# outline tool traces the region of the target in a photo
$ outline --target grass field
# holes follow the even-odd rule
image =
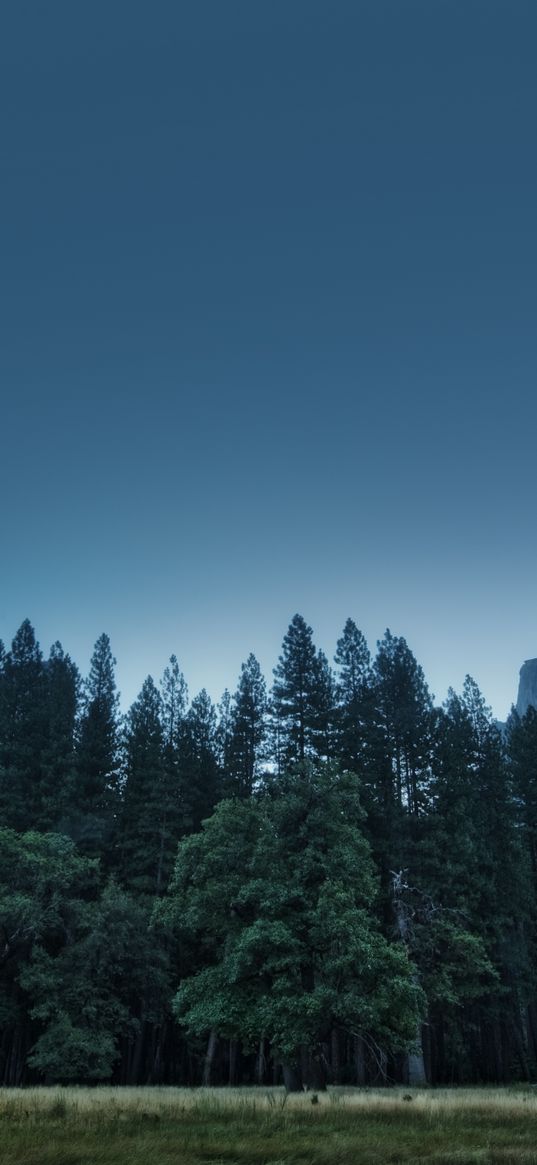
[[[285,1097],[278,1089],[188,1090],[167,1088],[140,1089],[90,1088],[62,1088],[0,1091],[0,1165],[286,1165],[369,1165],[426,1162],[433,1165],[469,1165],[473,1163],[537,1165],[537,1089],[378,1090],[332,1089],[312,1103],[312,1094]]]

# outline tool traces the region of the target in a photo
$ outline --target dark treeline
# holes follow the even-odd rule
[[[498,730],[475,683],[468,677],[461,695],[451,691],[443,708],[434,707],[423,673],[404,639],[386,632],[372,661],[362,633],[348,619],[331,665],[298,614],[288,629],[270,693],[253,654],[243,666],[236,691],[215,707],[204,690],[190,702],[184,677],[173,655],[159,685],[149,676],[127,716],[120,715],[110,643],[104,634],[97,642],[86,681],[58,642],[45,660],[28,620],[18,630],[9,651],[0,651],[0,1082],[250,1083],[322,1088],[327,1083],[504,1081],[537,1077],[537,713],[512,714],[504,734]]]

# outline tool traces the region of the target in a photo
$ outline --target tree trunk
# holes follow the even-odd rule
[[[427,1020],[423,1025],[422,1030],[422,1040],[426,1078],[429,1083],[433,1082],[432,1060],[431,1039],[431,1029],[430,1024]]]
[[[298,1064],[291,1064],[286,1061],[282,1061],[282,1068],[285,1091],[288,1093],[302,1091],[302,1083]]]
[[[364,1086],[366,1082],[365,1049],[363,1038],[359,1035],[354,1037],[354,1058],[356,1078],[356,1084],[359,1086]]]
[[[215,1029],[212,1029],[209,1035],[207,1049],[204,1061],[202,1081],[202,1084],[205,1088],[211,1086],[212,1080],[213,1066],[218,1038]]]
[[[537,1011],[535,1003],[530,1003],[527,1010],[527,1019],[528,1045],[530,1058],[533,1060],[537,1060]]]
[[[337,1028],[333,1028],[331,1034],[331,1061],[332,1079],[335,1084],[341,1084],[341,1066],[340,1043],[340,1034]]]
[[[256,1058],[255,1073],[255,1081],[258,1086],[262,1085],[264,1081],[264,1076],[266,1064],[265,1047],[265,1040],[263,1037],[259,1043],[258,1053]]]
[[[238,1042],[234,1039],[229,1039],[229,1067],[228,1082],[229,1086],[233,1086],[237,1084],[237,1064]]]
[[[426,1084],[427,1082],[423,1052],[421,1022],[417,1026],[415,1038],[415,1046],[416,1050],[407,1054],[403,1066],[403,1071],[408,1080],[409,1086],[416,1086]],[[403,871],[398,875],[393,875],[392,882],[392,890],[394,911],[397,930],[400,938],[408,951],[409,948],[409,920],[402,897],[402,888]],[[418,974],[414,972],[413,979],[414,985],[419,986]]]
[[[422,1031],[421,1024],[419,1024],[416,1033],[416,1046],[418,1050],[407,1054],[407,1064],[408,1082],[409,1086],[421,1086],[427,1083],[422,1041]]]
[[[308,1089],[316,1091],[326,1091],[327,1087],[327,1075],[326,1066],[321,1056],[310,1054],[307,1071],[306,1082]]]
[[[146,1030],[146,1020],[141,1020],[140,1027],[134,1045],[129,1074],[129,1083],[134,1085],[142,1083],[140,1079],[142,1066],[142,1061]]]

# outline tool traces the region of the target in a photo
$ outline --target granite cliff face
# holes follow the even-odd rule
[[[537,658],[525,661],[520,671],[520,676],[516,710],[519,716],[523,717],[531,704],[537,711]]]

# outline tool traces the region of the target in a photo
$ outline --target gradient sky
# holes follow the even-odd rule
[[[173,650],[194,693],[204,684],[215,698],[236,682],[241,663],[253,649],[270,679],[290,617],[300,610],[330,658],[347,615],[352,615],[373,647],[386,628],[407,637],[439,702],[471,672],[501,719],[515,698],[521,661],[537,654],[536,430],[537,423],[537,5],[534,0],[186,0],[4,0],[0,17],[1,201],[0,244],[1,509],[0,635],[9,641],[23,618],[30,616],[44,649],[59,637],[84,671],[100,631],[111,636],[124,704],[133,699],[148,671],[158,678]]]

